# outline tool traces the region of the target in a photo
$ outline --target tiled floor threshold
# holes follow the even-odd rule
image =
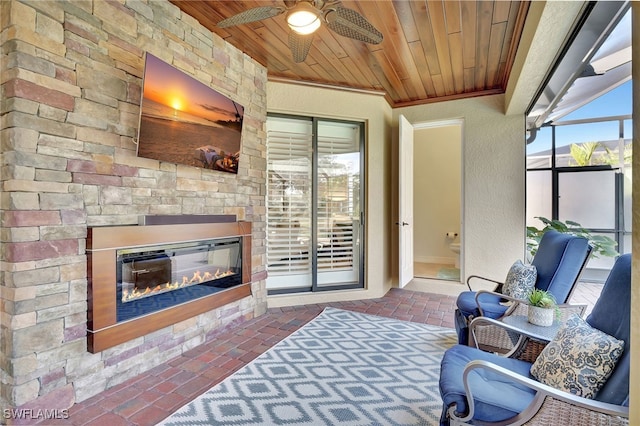
[[[285,308],[272,308],[265,315],[237,324],[224,330],[213,340],[189,351],[167,363],[144,373],[78,404],[69,409],[67,419],[51,420],[28,424],[53,425],[93,425],[98,426],[143,425],[154,425],[184,405],[245,365],[312,319],[328,306],[399,319],[453,328],[453,315],[456,297],[397,289],[392,289],[384,297],[377,299],[309,305]]]

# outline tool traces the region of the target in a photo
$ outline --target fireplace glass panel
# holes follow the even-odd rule
[[[116,298],[117,322],[124,321],[203,297],[229,288],[242,283],[242,256],[241,238],[234,237],[175,244],[130,248],[117,250],[117,281]]]

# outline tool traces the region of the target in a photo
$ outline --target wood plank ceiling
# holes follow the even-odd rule
[[[284,14],[260,21],[222,29],[215,26],[219,21],[246,10],[260,6],[285,6],[281,0],[257,1],[202,1],[170,0],[185,13],[195,18],[204,26],[266,67],[269,80],[288,80],[371,91],[383,92],[392,108],[504,92],[529,6],[529,1],[459,1],[453,0],[435,1],[391,0],[381,1],[341,1],[342,6],[359,12],[384,35],[383,42],[376,45],[350,39],[334,33],[324,25],[315,32],[310,52],[303,63],[294,63],[287,43],[289,30]]]

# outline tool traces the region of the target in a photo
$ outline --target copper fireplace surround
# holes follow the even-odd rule
[[[87,240],[88,272],[88,349],[92,354],[98,352],[241,299],[251,294],[251,223],[236,222],[100,227],[89,228]],[[147,277],[156,277],[159,284],[168,287],[186,287],[186,281],[193,281],[200,271],[190,271],[189,277],[180,278],[180,286],[168,278],[170,271],[161,271],[169,262],[166,247],[170,248],[171,253],[182,250],[189,254],[210,246],[230,246],[225,250],[233,252],[239,251],[238,255],[241,259],[237,268],[221,271],[204,272],[212,282],[220,282],[211,294],[197,295],[186,301],[178,301],[173,306],[163,307],[129,317],[119,313],[123,305],[130,298],[132,273],[146,273]],[[158,293],[147,298],[162,299],[167,291],[159,286],[144,284],[136,291],[151,291],[157,288]],[[130,256],[137,256],[140,266],[129,267]],[[144,257],[157,252],[163,253],[156,259],[148,260]],[[206,258],[216,258],[215,254],[206,254]],[[190,293],[198,294],[197,289],[192,288]],[[229,278],[230,274],[238,277]],[[138,299],[140,305],[145,303]]]

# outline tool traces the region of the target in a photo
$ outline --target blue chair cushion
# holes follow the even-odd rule
[[[484,313],[484,316],[496,319],[501,317],[506,311],[508,307],[504,305],[500,304],[501,297],[491,294],[481,294],[479,301]],[[475,298],[476,292],[472,291],[461,292],[456,301],[457,307],[466,318],[472,315],[475,317],[480,315],[479,311],[477,307]]]
[[[558,303],[566,303],[569,296],[591,252],[591,248],[587,239],[549,229],[542,237],[536,254],[531,264],[536,269],[536,280],[535,287],[551,292]],[[461,293],[456,302],[460,315],[465,318],[481,316],[475,302],[475,292],[470,291]],[[496,319],[502,317],[507,308],[499,303],[500,297],[485,294],[479,301],[485,316]],[[466,344],[468,329],[462,325],[458,325],[458,320],[456,326],[459,343]]]
[[[591,250],[588,239],[550,230],[544,234],[532,263],[536,267],[537,275],[536,288],[547,290],[552,293],[558,303],[565,304]]]
[[[594,399],[613,404],[622,404],[629,394],[630,348],[630,326],[631,298],[631,254],[622,254],[616,261],[603,287],[600,297],[586,320],[591,326],[607,334],[625,342],[625,347],[623,353],[610,377]]]
[[[469,376],[470,385],[475,401],[475,411],[474,420],[491,421],[501,421],[512,417],[523,411],[533,400],[535,392],[527,387],[511,382],[508,378],[489,371],[480,369],[472,372]],[[499,356],[470,347],[461,345],[456,345],[446,351],[441,362],[440,391],[443,401],[443,410],[455,403],[459,413],[466,413],[468,409],[462,376],[462,371],[469,362],[475,360],[486,360],[523,376],[531,378],[530,373],[531,364],[524,361]]]

